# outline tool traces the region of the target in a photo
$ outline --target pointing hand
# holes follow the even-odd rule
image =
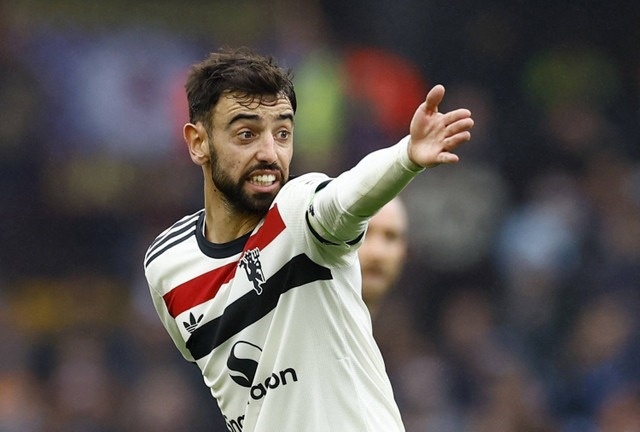
[[[424,167],[431,167],[441,164],[449,164],[458,162],[458,156],[450,152],[461,144],[470,140],[471,136],[469,129],[475,124],[468,109],[459,109],[446,113],[439,113],[438,107],[444,97],[445,89],[442,85],[436,85],[429,92],[425,101],[419,106],[414,115],[410,127],[410,133],[411,137],[408,150],[410,159],[415,163]]]

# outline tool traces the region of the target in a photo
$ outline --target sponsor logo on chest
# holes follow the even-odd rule
[[[263,378],[256,379],[259,360],[263,350],[258,346],[249,342],[243,341],[238,341],[232,346],[227,362],[227,367],[229,370],[229,375],[233,381],[241,387],[248,388],[251,399],[257,401],[263,398],[269,393],[273,391],[277,391],[283,387],[298,382],[298,376],[296,370],[290,367],[279,371],[274,371],[263,379]],[[242,431],[244,419],[244,415],[230,420],[224,415],[227,427],[231,431]]]

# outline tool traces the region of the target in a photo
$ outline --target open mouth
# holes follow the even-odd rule
[[[276,176],[273,174],[262,174],[260,175],[255,175],[249,178],[249,182],[252,184],[259,186],[269,186],[275,183],[276,181]]]

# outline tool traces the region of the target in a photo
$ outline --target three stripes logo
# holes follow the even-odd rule
[[[194,332],[198,325],[202,320],[204,316],[202,314],[196,319],[192,312],[191,314],[190,312],[189,322],[183,322],[183,324],[185,328],[189,333],[193,333]]]

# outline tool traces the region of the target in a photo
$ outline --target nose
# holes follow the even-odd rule
[[[274,137],[270,134],[264,134],[259,141],[256,155],[256,159],[261,162],[265,162],[270,164],[277,161],[276,144]]]
[[[380,238],[381,236],[374,232],[372,232],[367,234],[364,242],[360,248],[359,252],[361,259],[373,261],[382,259],[386,256],[387,252],[384,241]]]

